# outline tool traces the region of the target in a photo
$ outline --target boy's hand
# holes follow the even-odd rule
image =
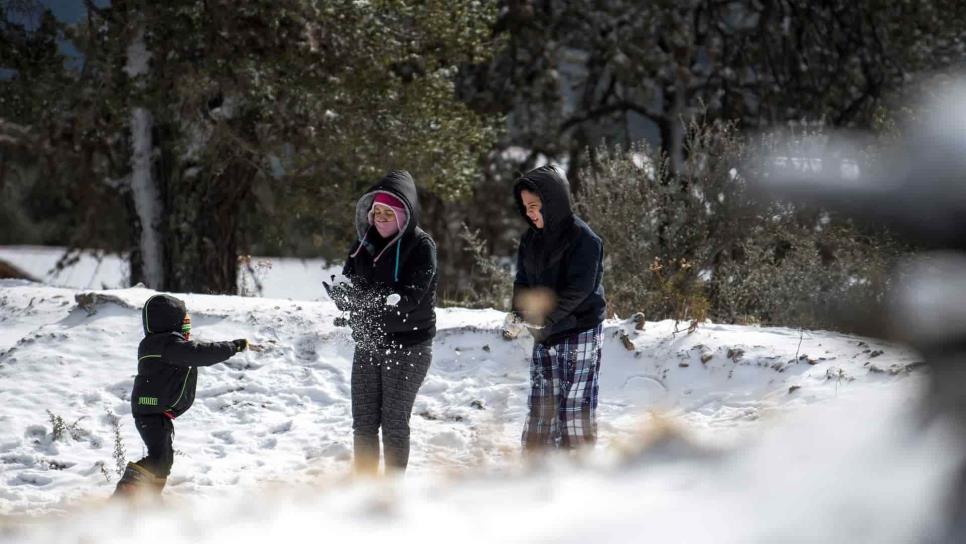
[[[539,343],[543,341],[548,335],[549,327],[531,326],[527,326],[527,328],[533,338],[535,342]]]
[[[236,339],[232,341],[235,347],[236,353],[244,351],[249,348],[249,344],[247,339]]]

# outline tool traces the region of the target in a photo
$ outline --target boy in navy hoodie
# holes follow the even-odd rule
[[[147,448],[147,456],[136,462],[129,462],[115,490],[115,495],[129,495],[139,489],[146,489],[161,493],[173,463],[173,420],[189,409],[194,400],[199,367],[219,363],[248,348],[247,339],[207,343],[190,340],[190,318],[182,301],[169,295],[161,294],[148,299],[142,310],[142,322],[145,335],[138,348],[138,370],[131,396],[131,405],[136,427]]]
[[[602,323],[607,315],[603,284],[603,241],[572,210],[568,181],[562,171],[548,164],[532,170],[519,179],[514,186],[514,195],[519,212],[530,228],[522,236],[518,251],[518,263],[513,289],[513,313],[519,316],[529,325],[534,342],[531,364],[531,388],[528,400],[529,414],[523,430],[522,443],[525,450],[572,449],[595,444],[597,437],[596,409],[598,404],[599,378],[602,349]]]

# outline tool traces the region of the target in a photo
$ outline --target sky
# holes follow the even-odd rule
[[[58,20],[68,24],[73,24],[81,21],[87,12],[83,0],[36,0],[36,4],[50,10]],[[61,40],[60,45],[61,51],[70,58],[68,65],[79,66],[82,61],[82,56],[75,46],[68,40]],[[7,13],[8,20],[22,24],[29,29],[36,27],[39,22],[39,18],[35,16],[26,16],[16,13]],[[0,67],[0,78],[9,78],[14,74],[11,70]],[[93,4],[99,7],[105,7],[110,4],[109,0],[93,0]]]

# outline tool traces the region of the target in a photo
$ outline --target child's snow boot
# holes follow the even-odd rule
[[[150,490],[154,494],[160,496],[166,484],[166,478],[154,477],[154,480],[151,484]]]
[[[113,496],[118,497],[129,497],[140,492],[150,492],[148,493],[159,495],[165,486],[166,478],[160,478],[155,476],[146,468],[134,462],[128,462],[125,470],[117,485]]]

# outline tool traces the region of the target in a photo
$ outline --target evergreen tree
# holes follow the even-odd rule
[[[492,121],[468,110],[454,97],[452,77],[459,63],[483,61],[493,7],[474,2],[384,0],[375,2],[293,0],[289,2],[170,1],[115,0],[104,8],[87,1],[88,19],[65,33],[83,54],[83,65],[68,73],[70,88],[47,118],[37,112],[22,117],[28,132],[64,123],[75,129],[63,144],[46,147],[28,142],[35,157],[59,161],[86,158],[85,175],[117,196],[91,204],[96,210],[123,205],[129,214],[132,281],[144,281],[153,288],[180,291],[235,292],[238,256],[255,240],[286,231],[273,227],[301,214],[315,216],[313,227],[344,229],[320,233],[320,239],[346,239],[354,194],[390,168],[409,168],[422,186],[447,197],[463,193],[474,176],[478,157],[492,136]],[[27,79],[19,72],[4,89],[4,96],[24,97],[37,92],[38,78]],[[19,60],[33,67],[37,63],[18,51]],[[47,65],[41,72],[61,72]]]
[[[827,126],[869,128],[875,123],[885,104],[921,72],[959,66],[966,60],[966,5],[955,0],[894,1],[872,0],[742,0],[726,2],[711,0],[665,0],[646,2],[630,0],[503,0],[495,32],[506,44],[491,60],[466,71],[461,90],[466,100],[482,111],[497,111],[509,115],[511,131],[506,141],[540,155],[569,160],[569,173],[578,190],[583,151],[602,143],[619,143],[626,147],[647,138],[672,159],[671,168],[679,168],[684,158],[685,127],[693,119],[736,121],[741,129],[780,125],[790,120],[823,121]]]

